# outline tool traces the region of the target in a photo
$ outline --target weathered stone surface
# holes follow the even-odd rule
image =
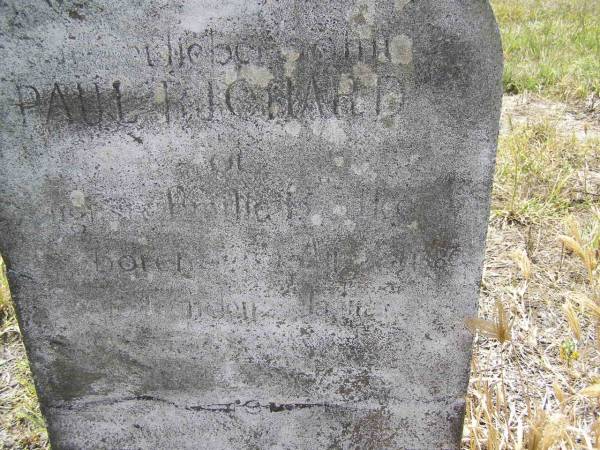
[[[1,145],[0,250],[7,255],[21,324],[54,449],[270,449],[433,449],[458,447],[472,342],[462,322],[476,310],[500,109],[501,48],[496,25],[487,0],[128,0],[8,0],[0,3],[3,60],[0,82]]]

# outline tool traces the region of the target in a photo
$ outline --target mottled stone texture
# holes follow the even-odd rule
[[[459,446],[469,368],[471,338],[463,325],[464,317],[476,315],[501,99],[501,47],[497,27],[487,0],[6,0],[1,2],[0,133],[0,250],[7,256],[19,318],[54,449],[451,449]]]

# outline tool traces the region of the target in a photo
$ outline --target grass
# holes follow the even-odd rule
[[[555,124],[549,121],[538,121],[524,126],[512,127],[508,134],[501,136],[498,155],[496,181],[494,187],[493,209],[494,215],[525,223],[536,222],[551,217],[560,217],[574,209],[588,209],[599,200],[595,192],[589,192],[588,178],[593,168],[600,167],[600,140],[593,138],[582,142],[572,135],[565,135],[559,132]]]
[[[528,91],[564,101],[573,102],[584,100],[593,95],[600,97],[600,2],[596,0],[491,0],[501,29],[505,56],[505,65],[504,84],[506,92],[514,94]]]
[[[535,225],[508,221],[503,213],[491,221],[481,304],[482,319],[469,322],[477,331],[465,430],[464,449],[600,449],[600,424],[598,420],[600,391],[600,275],[597,262],[600,237],[600,211],[589,208],[584,204],[578,204],[563,217],[543,216]],[[572,244],[565,246],[565,239]]]
[[[520,111],[509,108],[505,111],[505,126],[500,141],[481,300],[481,318],[469,318],[466,324],[476,334],[463,447],[470,450],[493,450],[600,449],[600,232],[600,124],[594,120],[568,119],[544,112],[561,101],[577,107],[590,97],[600,96],[600,0],[491,0],[502,30],[506,62],[504,83],[507,94],[535,93],[536,111],[530,102]],[[4,265],[0,261],[0,334],[4,350],[0,358],[0,448],[45,449],[49,447],[4,276]]]
[[[47,439],[44,420],[41,414],[27,359],[24,351],[15,317],[7,279],[4,261],[0,255],[0,336],[3,346],[3,351],[0,358],[0,449],[7,448],[30,449],[47,449]]]

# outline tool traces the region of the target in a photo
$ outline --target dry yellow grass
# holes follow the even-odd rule
[[[600,276],[597,262],[600,250],[600,185],[594,182],[600,175],[600,142],[594,133],[574,136],[547,117],[535,116],[506,121],[520,124],[506,129],[501,141],[489,234],[481,303],[482,327],[476,338],[463,449],[515,449],[532,450],[555,449],[600,449]],[[510,323],[510,339],[489,332],[489,326]],[[501,313],[510,317],[500,318],[498,306],[500,300],[503,306]],[[508,116],[515,111],[504,111]]]

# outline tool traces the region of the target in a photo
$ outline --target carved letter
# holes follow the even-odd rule
[[[122,96],[120,87],[122,83],[118,80],[113,82],[113,86],[115,94],[115,99],[118,113],[118,117],[119,123],[134,123],[137,121],[137,117],[127,120],[123,111]]]
[[[385,117],[393,117],[397,115],[404,103],[404,98],[402,84],[401,80],[394,76],[383,76],[378,78],[377,88],[376,111],[377,116],[381,116],[382,112]],[[388,100],[387,104],[382,105],[382,100],[387,96]],[[388,92],[385,96],[383,92],[387,88]]]
[[[129,255],[125,255],[120,258],[119,259],[118,263],[120,268],[125,271],[128,272],[135,270],[137,268],[137,264],[135,259],[133,256]]]
[[[96,122],[92,122],[88,119],[85,106],[84,95],[81,83],[77,83],[77,87],[79,96],[82,116],[85,123],[91,126],[98,125],[101,123],[103,114],[100,96],[99,88],[97,83],[94,83],[96,96],[96,101],[98,114],[98,118]]]
[[[16,88],[19,102],[15,104],[20,108],[23,121],[23,125],[26,125],[26,110],[36,108],[40,109],[41,103],[41,97],[39,92],[34,86],[28,85],[17,85]],[[25,102],[22,90],[24,89],[28,89],[32,91],[34,95],[33,101]]]
[[[59,83],[54,83],[54,86],[50,96],[50,98],[46,123],[48,124],[52,115],[54,108],[55,95],[58,95],[61,104],[68,121],[72,123],[72,115],[67,104],[63,94],[58,84]]]
[[[246,80],[237,80],[229,85],[225,93],[225,100],[227,108],[234,116],[247,117],[257,114],[261,110],[256,93],[254,90]],[[244,99],[246,100],[243,102],[237,102],[240,107],[234,109],[233,102],[233,98]]]
[[[320,90],[316,79],[314,75],[308,84],[307,84],[303,107],[301,112],[304,114],[308,108],[311,89],[314,93],[314,99],[319,115],[324,116],[324,112],[322,104],[322,100]]]
[[[97,249],[95,252],[95,256],[94,263],[95,261],[96,270],[99,272],[112,270],[113,266],[113,263],[111,259],[107,257],[100,257]],[[102,268],[105,267],[105,269]]]

